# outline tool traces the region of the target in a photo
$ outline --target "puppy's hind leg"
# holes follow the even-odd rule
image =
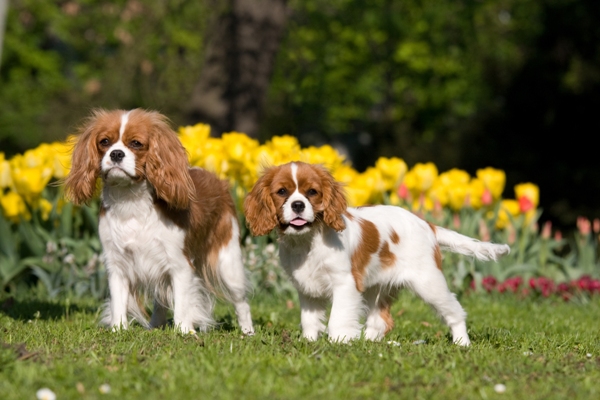
[[[219,252],[218,265],[218,274],[224,290],[226,298],[234,305],[238,323],[243,333],[249,335],[254,334],[250,308],[247,300],[248,284],[242,260],[241,249],[236,236]]]
[[[427,303],[431,305],[443,319],[446,324],[450,327],[454,343],[463,346],[469,346],[470,342],[466,326],[466,313],[454,295],[449,289],[443,273],[436,266],[432,260],[431,264],[428,263],[421,268],[415,276],[406,280],[406,285],[410,288]]]
[[[390,311],[391,306],[394,300],[397,289],[393,289],[392,293],[387,290],[383,289],[379,286],[375,286],[370,288],[363,294],[368,308],[367,316],[365,326],[365,338],[368,340],[380,340],[393,328],[394,324]]]

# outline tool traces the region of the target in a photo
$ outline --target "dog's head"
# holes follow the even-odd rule
[[[112,111],[96,110],[83,124],[72,154],[72,168],[65,182],[67,197],[76,204],[84,203],[93,197],[96,190],[96,180],[101,177],[105,186],[131,186],[147,179],[156,192],[157,197],[168,203],[173,209],[186,209],[194,195],[193,183],[188,171],[188,163],[186,153],[176,134],[170,127],[166,117],[157,112],[135,109],[130,111],[116,110]]]
[[[278,226],[281,233],[288,235],[309,233],[316,224],[324,223],[338,232],[346,228],[342,216],[347,206],[342,186],[331,175],[326,169],[318,165],[313,165],[301,162],[293,162],[284,165],[269,168],[257,182],[247,197],[244,203],[245,213],[248,225],[253,235],[265,235]]]

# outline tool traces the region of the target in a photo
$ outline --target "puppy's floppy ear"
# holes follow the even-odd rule
[[[100,172],[100,166],[101,160],[96,141],[97,137],[97,127],[98,119],[107,113],[103,110],[95,110],[89,118],[83,124],[77,137],[72,154],[72,162],[70,171],[65,180],[65,191],[67,199],[77,205],[85,203],[93,197],[96,191],[96,182]]]
[[[274,175],[275,169],[271,168],[258,180],[244,201],[244,212],[249,229],[254,236],[266,235],[278,225],[277,210],[271,197],[270,186]]]
[[[323,193],[322,206],[324,210],[323,213],[323,219],[326,224],[334,230],[339,232],[345,230],[345,224],[341,214],[347,209],[347,204],[343,187],[340,183],[336,181],[330,173],[324,168],[319,166],[317,169],[321,179]]]
[[[171,207],[175,209],[187,209],[195,196],[195,188],[188,170],[189,166],[186,152],[177,135],[170,127],[166,117],[156,112],[151,112],[152,124],[149,140],[149,147],[146,159],[145,171],[146,177],[155,189],[157,197],[163,200]]]

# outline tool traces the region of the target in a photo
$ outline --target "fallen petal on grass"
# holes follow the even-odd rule
[[[504,393],[506,390],[506,386],[503,384],[496,384],[494,387],[494,391],[497,393]]]
[[[36,398],[39,400],[56,400],[56,395],[53,391],[48,388],[41,388],[43,389],[39,389],[36,393]]]

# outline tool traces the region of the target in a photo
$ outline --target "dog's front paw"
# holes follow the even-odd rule
[[[466,337],[458,337],[453,339],[453,343],[460,346],[467,347],[471,345],[471,343],[468,337],[468,336]]]
[[[329,330],[329,341],[333,343],[347,343],[360,337],[360,331],[351,330],[333,331]]]
[[[242,333],[247,336],[252,336],[256,333],[255,332],[252,326],[248,327],[242,327]]]
[[[316,341],[319,337],[320,335],[319,331],[303,331],[301,336],[309,341]]]

